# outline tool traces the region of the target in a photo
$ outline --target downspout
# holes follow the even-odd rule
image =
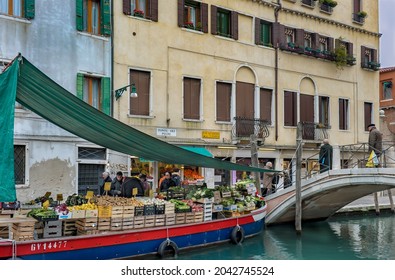
[[[275,48],[275,97],[275,141],[279,140],[278,139],[278,57],[279,47],[277,42],[276,41]],[[281,9],[281,0],[277,0],[277,2],[278,6],[276,6],[274,12],[275,20],[275,24],[279,23],[278,22],[278,16],[279,12]]]
[[[113,17],[114,11],[113,2],[115,1],[110,1],[110,10],[111,8],[110,15],[111,19],[110,20],[111,24],[110,47],[110,57],[111,61],[110,78],[111,79],[110,86],[110,98],[111,102],[110,107],[110,114],[113,118],[114,112],[114,101],[113,103],[114,97],[114,42],[113,44],[114,36],[114,29],[115,31],[114,25],[114,21]]]

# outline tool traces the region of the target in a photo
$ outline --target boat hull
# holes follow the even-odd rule
[[[249,215],[199,223],[178,225],[165,227],[146,228],[139,230],[122,231],[99,234],[56,238],[49,239],[15,242],[0,240],[0,259],[16,258],[31,260],[71,260],[116,259],[141,256],[149,254],[156,254],[161,243],[169,239],[175,243],[180,250],[223,242],[230,241],[232,230],[238,226],[242,227],[246,237],[258,234],[263,230],[266,211],[266,206],[251,212]]]

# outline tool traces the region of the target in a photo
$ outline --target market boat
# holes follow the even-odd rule
[[[151,254],[157,254],[162,257],[168,254],[177,254],[179,250],[184,250],[190,248],[224,242],[241,243],[245,238],[258,234],[263,230],[266,211],[266,204],[246,214],[239,216],[196,223],[137,229],[113,232],[107,232],[96,234],[23,241],[17,241],[5,239],[0,239],[0,259],[52,260],[69,260],[116,259],[135,257]]]

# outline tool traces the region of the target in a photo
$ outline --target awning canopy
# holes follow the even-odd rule
[[[53,81],[33,65],[25,57],[21,57],[13,63],[19,62],[20,66],[17,84],[17,90],[16,101],[33,111],[42,117],[64,129],[82,138],[99,145],[125,154],[141,157],[147,160],[151,160],[175,164],[182,164],[205,167],[220,169],[259,172],[273,172],[273,170],[269,170],[237,164],[210,157],[167,143],[133,128],[103,113],[81,100]]]
[[[213,154],[205,148],[203,147],[187,146],[179,146],[182,148],[189,151],[205,156],[213,158]]]

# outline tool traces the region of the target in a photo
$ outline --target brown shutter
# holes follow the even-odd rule
[[[296,46],[299,46],[304,48],[304,33],[305,33],[303,29],[296,29],[295,42]]]
[[[196,79],[188,78],[184,78],[184,118],[187,119],[197,119],[197,121],[200,117],[200,80]]]
[[[123,13],[127,15],[131,15],[131,1],[129,0],[123,0]]]
[[[344,99],[339,99],[339,129],[344,130],[345,130],[345,124],[344,126],[345,118],[345,104]]]
[[[269,121],[271,124],[271,120],[272,96],[272,90],[266,89],[260,89],[260,119]]]
[[[361,0],[354,0],[354,13],[356,14],[361,11]]]
[[[208,33],[208,4],[206,3],[201,3],[201,16],[202,26],[202,30],[204,33]]]
[[[254,91],[255,85],[253,84],[242,82],[237,82],[236,85],[236,116],[238,117],[242,117],[250,119],[254,119]]]
[[[234,40],[238,40],[238,13],[236,12],[231,12],[231,35]]]
[[[377,49],[372,49],[372,61],[374,62],[378,62],[378,53]]]
[[[149,12],[150,10],[150,14],[148,18],[152,20],[153,21],[157,22],[158,20],[158,0],[150,0],[149,3],[150,7]]]
[[[372,114],[371,116],[372,110],[372,103],[366,103],[365,101],[364,106],[364,127],[365,131],[369,131],[368,130],[367,126],[372,122]]]
[[[211,32],[213,35],[217,35],[217,7],[213,5],[211,5]]]
[[[219,121],[224,121],[229,122],[230,120],[231,97],[231,92],[232,84],[228,83],[225,83],[217,82],[217,87],[216,106],[217,116],[216,120]]]
[[[261,20],[259,18],[255,18],[255,44],[259,45],[261,42],[260,38],[261,36],[260,37],[261,31]]]
[[[178,0],[178,25],[179,27],[183,27],[184,25],[184,0]]]
[[[275,47],[280,46],[285,44],[285,27],[279,23],[274,23],[273,26],[273,44]]]
[[[365,61],[365,54],[366,48],[365,46],[361,46],[361,63],[363,67],[367,67],[367,65],[368,61]]]
[[[138,97],[136,98],[129,98],[130,102],[130,115],[144,115],[149,116],[149,110],[150,78],[150,72],[131,70],[130,73],[130,82],[135,84]]]
[[[334,38],[330,37],[327,38],[328,46],[328,51],[333,51],[334,49]]]
[[[314,121],[314,96],[312,95],[300,94],[300,121],[303,122],[309,122],[313,123]]]
[[[317,49],[319,49],[320,45],[319,41],[320,35],[317,33],[313,33],[311,34],[312,42],[312,48]]]
[[[347,44],[347,53],[349,56],[353,56],[353,43],[349,42]]]
[[[285,91],[284,94],[284,125],[287,126],[296,126],[297,119],[296,110],[296,105],[297,107],[296,100],[296,92],[291,92]]]

